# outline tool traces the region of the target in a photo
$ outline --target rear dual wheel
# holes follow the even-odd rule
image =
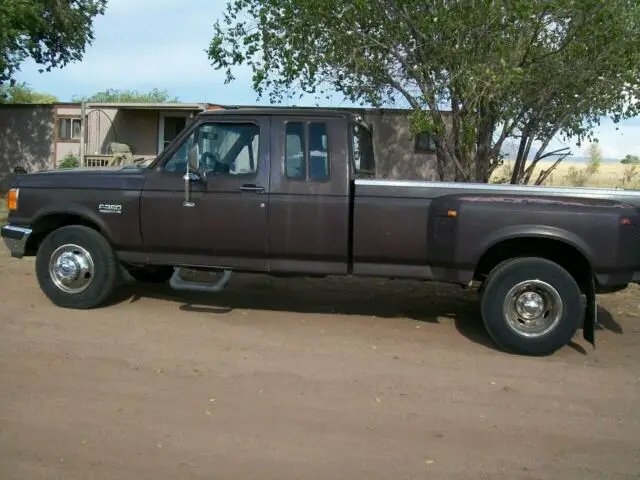
[[[551,354],[569,343],[583,321],[585,311],[579,286],[573,277],[561,266],[544,258],[524,257],[505,261],[495,267],[486,280],[482,295],[481,308],[483,320],[489,335],[502,349],[517,354],[538,356]]]

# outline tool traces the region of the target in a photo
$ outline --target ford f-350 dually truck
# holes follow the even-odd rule
[[[372,179],[358,173],[360,163],[370,164],[373,151],[370,132],[357,116],[337,110],[286,108],[242,108],[201,112],[150,165],[91,169],[62,169],[17,176],[8,195],[9,218],[1,233],[13,257],[36,256],[35,268],[40,288],[57,307],[84,309],[100,306],[118,285],[119,271],[124,267],[137,281],[168,282],[178,290],[220,291],[232,272],[259,272],[271,275],[358,275],[446,282],[476,288],[481,296],[480,315],[491,337],[503,350],[526,355],[548,355],[570,342],[580,327],[588,341],[595,343],[596,293],[621,289],[640,279],[640,196],[632,191]],[[188,282],[180,274],[183,268],[225,272],[218,284]]]

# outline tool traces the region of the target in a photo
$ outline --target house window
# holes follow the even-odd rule
[[[436,145],[433,137],[430,133],[422,132],[415,136],[415,149],[416,153],[436,153]]]
[[[58,118],[58,140],[80,140],[81,122],[80,118]]]
[[[301,122],[290,122],[286,124],[285,133],[285,174],[288,178],[297,180],[326,181],[329,177],[329,141],[326,123],[314,122],[305,123]]]

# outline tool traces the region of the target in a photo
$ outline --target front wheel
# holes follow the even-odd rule
[[[63,227],[52,232],[44,239],[38,250],[36,257],[36,274],[40,287],[47,297],[57,306],[75,309],[88,309],[97,307],[104,302],[116,286],[118,264],[114,253],[109,243],[99,232],[84,226],[75,225]]]
[[[487,279],[482,297],[481,306],[483,320],[489,334],[498,345],[505,350],[516,354],[540,356],[551,354],[569,343],[582,322],[585,312],[580,289],[574,278],[561,266],[544,258],[526,257],[508,260],[496,266]]]

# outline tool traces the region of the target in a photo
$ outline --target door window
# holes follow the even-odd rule
[[[189,153],[193,146],[197,144],[197,154],[200,168],[210,175],[252,175],[256,173],[258,168],[259,138],[260,130],[257,124],[251,123],[204,123],[198,126],[186,139],[164,165],[164,171],[184,173],[187,166]]]

